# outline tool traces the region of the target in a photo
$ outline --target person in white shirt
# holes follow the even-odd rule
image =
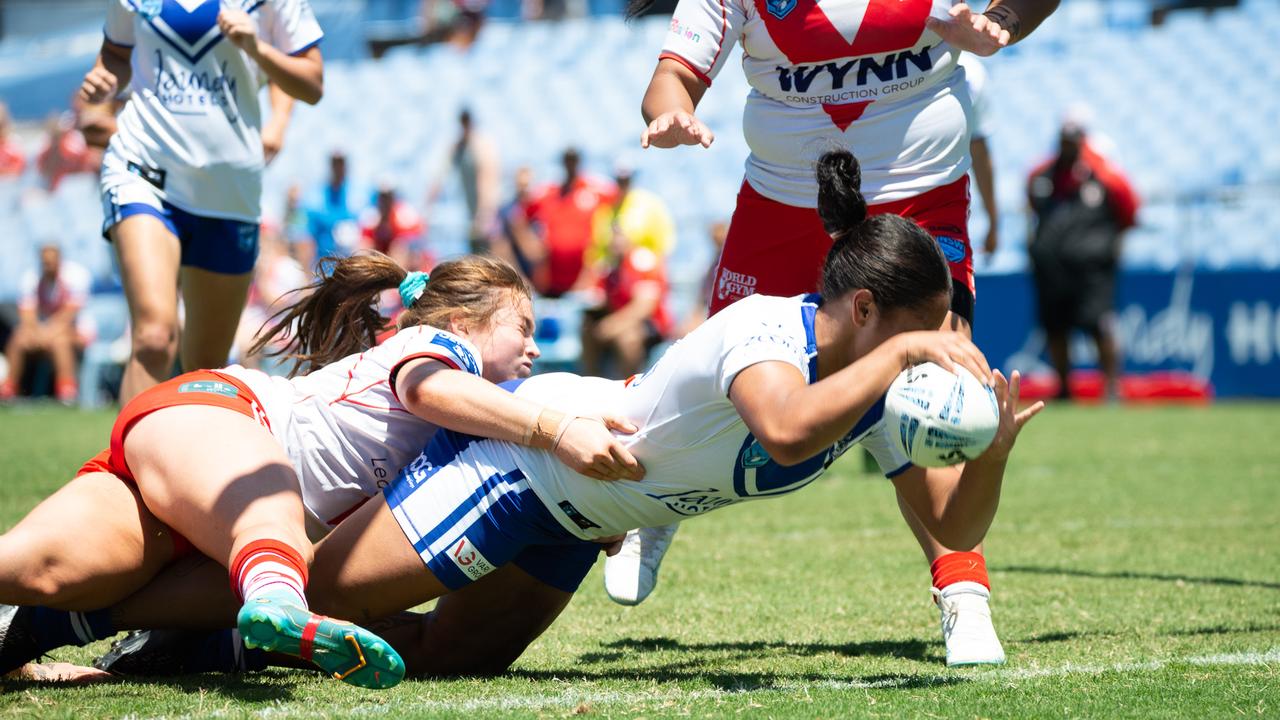
[[[25,272],[20,282],[19,321],[4,348],[10,374],[0,382],[0,401],[12,400],[18,394],[29,355],[46,353],[54,365],[54,395],[61,402],[72,403],[78,395],[77,376],[77,354],[92,340],[94,326],[91,318],[81,311],[88,299],[92,281],[89,271],[83,265],[63,260],[59,245],[50,243],[40,246],[40,268]]]
[[[515,397],[538,404],[552,400],[574,411],[614,413],[639,427],[622,441],[646,470],[640,481],[601,482],[557,463],[544,449],[457,432],[440,432],[382,494],[354,512],[318,545],[312,571],[313,600],[327,611],[378,623],[384,635],[404,655],[409,673],[446,674],[502,671],[557,618],[606,543],[633,527],[690,518],[739,502],[777,497],[809,485],[855,443],[868,448],[911,509],[935,535],[960,548],[979,543],[994,516],[1005,464],[1020,429],[1044,404],[1017,411],[1019,378],[991,372],[979,350],[961,333],[937,330],[949,308],[951,280],[943,254],[926,230],[896,215],[867,216],[851,154],[833,151],[819,160],[819,211],[835,237],[818,295],[751,297],[713,317],[667,351],[649,372],[622,382],[556,372],[509,384]],[[996,387],[1001,416],[997,437],[985,453],[961,468],[917,468],[895,447],[882,411],[887,387],[904,368],[926,361],[965,368]],[[165,611],[197,593],[209,598],[217,588],[187,576],[161,593],[128,601],[150,606],[150,619],[132,611],[134,625],[193,623],[193,610]],[[205,624],[227,623],[232,606],[224,591],[217,604],[193,598]],[[432,614],[392,614],[439,597]]]
[[[441,426],[546,447],[579,471],[598,478],[637,477],[642,470],[608,429],[631,430],[630,424],[563,414],[501,390],[492,383],[528,376],[539,353],[533,339],[532,290],[515,269],[499,260],[471,257],[440,264],[431,275],[406,272],[385,256],[370,253],[332,262],[304,299],[282,312],[255,351],[287,333],[286,353],[311,371],[284,379],[240,367],[187,373],[145,391],[124,407],[112,430],[110,447],[88,462],[74,480],[38,506],[0,539],[0,603],[0,626],[0,675],[54,647],[113,635],[109,614],[68,612],[109,606],[136,592],[176,557],[195,550],[230,570],[231,586],[242,604],[237,625],[251,643],[268,626],[292,628],[292,637],[258,644],[309,659],[348,682],[366,687],[394,686],[405,669],[392,649],[370,632],[308,612],[306,584],[313,543],[385,487]],[[406,308],[389,338],[373,343],[386,324],[375,308],[379,293],[398,286]],[[30,620],[25,644],[13,628]]]
[[[130,309],[132,350],[122,384],[122,403],[168,377],[178,354],[185,370],[219,367],[226,362],[251,279],[257,253],[264,152],[275,152],[292,97],[314,105],[323,93],[323,63],[318,44],[323,34],[306,0],[109,0],[102,50],[80,87],[80,98],[93,103],[109,100],[127,89],[131,91],[102,161],[101,187],[104,210],[103,233],[115,247]],[[270,82],[273,116],[265,131],[258,91]],[[182,291],[186,316],[179,334],[178,289]]]
[[[954,290],[947,325],[969,332],[974,319],[975,292],[972,251],[967,226],[969,211],[969,137],[974,110],[965,72],[958,70],[961,50],[987,57],[1029,35],[1057,7],[1057,0],[992,0],[981,14],[957,0],[680,0],[641,107],[647,125],[640,140],[643,147],[710,146],[715,136],[695,115],[696,106],[728,61],[734,44],[742,44],[742,67],[751,88],[744,105],[743,126],[750,153],[736,207],[719,261],[710,306],[711,315],[750,293],[785,295],[810,291],[817,285],[821,264],[832,242],[815,210],[817,193],[811,170],[816,155],[836,146],[853,152],[861,161],[863,189],[871,214],[897,214],[914,220],[933,235],[948,259]],[[654,586],[657,570],[676,527],[638,530],[606,572],[606,587],[613,600],[631,605],[643,601]],[[931,564],[933,590],[959,580],[989,586],[981,547],[961,554],[925,534],[905,508],[903,514]],[[959,636],[942,627],[949,653],[963,662],[1003,662],[1004,655],[989,620],[962,651],[956,644],[970,635],[964,622]],[[652,0],[631,0],[629,14],[641,12]]]

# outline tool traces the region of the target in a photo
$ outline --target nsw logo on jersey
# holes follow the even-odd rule
[[[766,7],[769,13],[780,20],[785,19],[797,6],[797,0],[766,0]]]

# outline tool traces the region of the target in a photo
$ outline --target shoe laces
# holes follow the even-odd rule
[[[960,611],[959,603],[953,598],[943,594],[943,592],[937,588],[931,588],[931,593],[940,609],[942,614],[942,627],[944,634],[949,635],[952,633],[958,620]]]

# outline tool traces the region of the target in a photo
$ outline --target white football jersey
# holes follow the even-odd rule
[[[479,351],[466,339],[429,326],[415,326],[401,331],[367,351],[341,359],[307,375],[288,379],[233,365],[223,371],[244,381],[263,404],[274,436],[285,447],[301,483],[304,505],[321,527],[331,527],[396,477],[399,470],[417,455],[438,428],[408,411],[396,396],[393,377],[406,362],[419,358],[435,358],[452,368],[480,376],[482,369]]]
[[[982,61],[978,56],[966,52],[961,54],[959,63],[965,74],[965,80],[972,105],[970,135],[974,140],[990,137],[992,130],[989,96],[989,75]]]
[[[883,397],[834,446],[802,463],[787,467],[774,462],[746,427],[727,394],[738,372],[761,361],[783,361],[796,367],[810,383],[816,382],[817,352],[813,326],[818,296],[776,297],[753,295],[729,306],[669,349],[649,372],[625,382],[563,374],[539,375],[525,381],[515,390],[519,396],[581,414],[611,412],[628,418],[641,428],[637,434],[619,437],[647,469],[643,481],[602,482],[572,472],[548,452],[506,444],[533,489],[562,524],[579,537],[589,539],[675,522],[738,502],[772,497],[798,490],[818,477],[853,444],[860,443],[872,453],[883,471],[891,478],[911,466],[906,457],[891,443],[883,420]]]
[[[181,209],[199,216],[254,222],[260,220],[261,176],[264,165],[260,132],[262,121],[259,92],[267,79],[258,66],[220,32],[216,20],[222,6],[243,8],[256,23],[259,38],[287,54],[300,54],[318,43],[323,35],[307,0],[110,0],[104,34],[111,43],[132,47],[132,94],[118,118],[118,130],[109,143],[111,150],[128,162],[139,164],[158,183],[164,199]]]
[[[925,27],[927,17],[946,18],[955,0],[679,0],[661,56],[684,63],[709,85],[725,64],[735,43],[742,43],[744,72],[752,89],[746,101],[742,127],[751,153],[746,162],[746,180],[765,197],[797,207],[816,207],[815,160],[831,148],[846,148],[858,158],[862,169],[862,191],[870,204],[912,197],[965,176],[969,166],[967,128],[970,105],[962,74],[956,72],[958,52]]]

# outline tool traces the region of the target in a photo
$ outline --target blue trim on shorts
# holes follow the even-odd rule
[[[187,212],[167,202],[162,202],[163,211],[145,203],[128,203],[120,206],[112,202],[113,216],[104,224],[103,235],[109,240],[108,230],[129,217],[145,214],[157,218],[180,241],[182,266],[196,267],[210,272],[234,275],[244,274],[253,271],[259,251],[259,223],[200,216]]]
[[[523,472],[515,467],[499,469],[477,482],[474,471],[468,478],[466,464],[478,460],[486,462],[485,447],[473,447],[482,438],[440,429],[426,449],[400,472],[394,482],[384,489],[384,498],[429,571],[449,589],[456,590],[511,562],[541,582],[565,592],[574,592],[595,562],[603,546],[577,538],[560,524],[530,487]],[[434,496],[458,498],[459,483],[477,483],[452,509],[431,503]],[[470,450],[471,456],[459,457]]]

